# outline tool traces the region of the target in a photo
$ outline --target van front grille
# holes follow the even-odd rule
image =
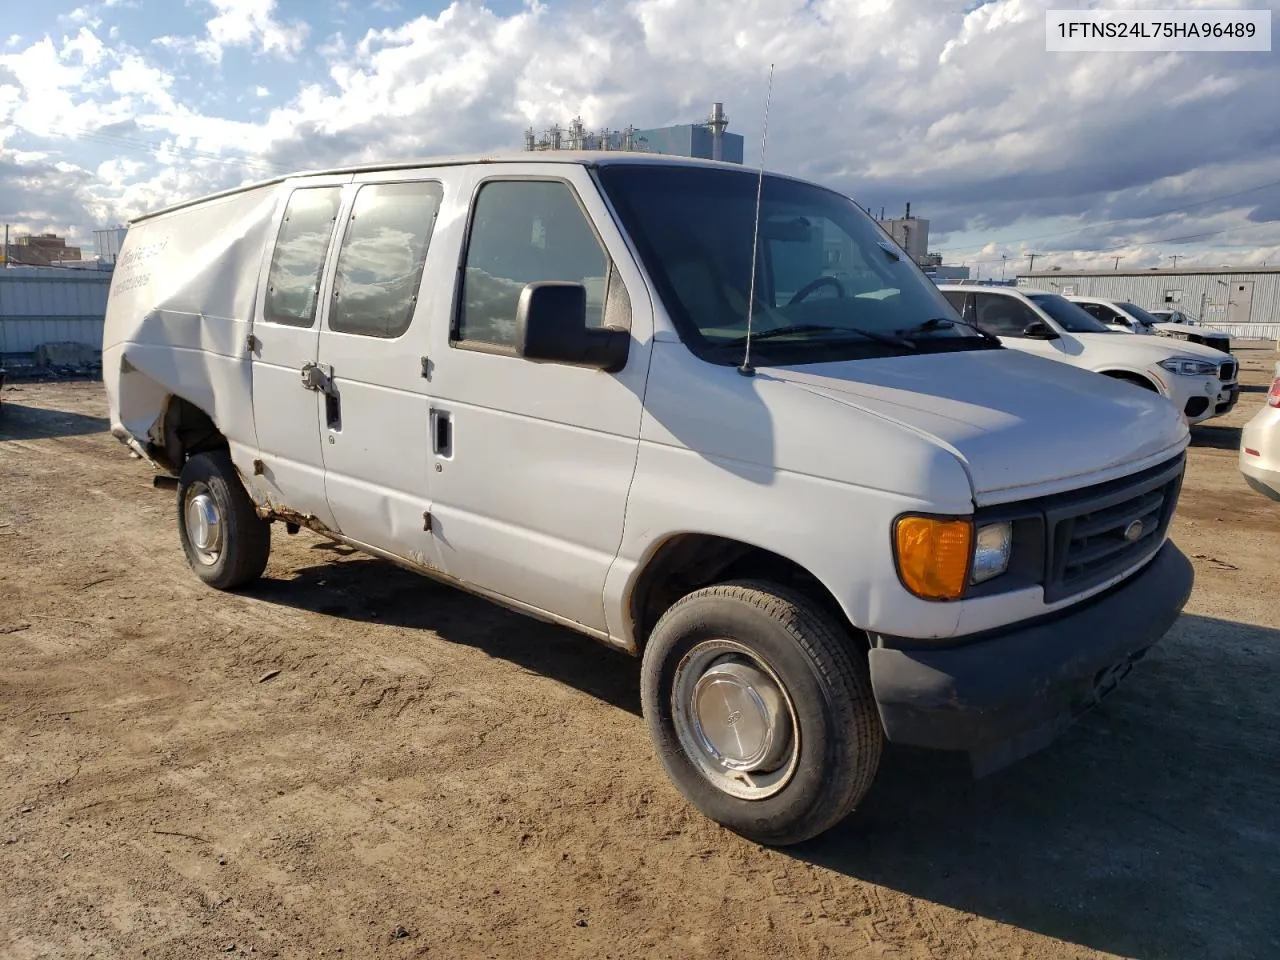
[[[1044,587],[1045,601],[1050,603],[1087,590],[1133,567],[1155,553],[1163,543],[1177,503],[1185,466],[1185,456],[1180,457],[1130,478],[1065,496],[1057,503],[1050,503],[1045,512],[1048,556]]]

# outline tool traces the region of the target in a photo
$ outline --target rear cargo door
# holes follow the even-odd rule
[[[263,276],[267,277],[259,292],[253,332],[253,413],[262,473],[254,479],[263,487],[272,506],[301,514],[333,530],[337,527],[326,497],[321,427],[325,410],[324,371],[317,366],[320,306],[335,243],[344,185],[352,180],[350,175],[310,179],[286,186],[274,243],[264,252]]]
[[[442,171],[381,171],[358,175],[347,191],[331,283],[327,284],[319,342],[319,362],[329,382],[320,418],[328,500],[339,529],[347,537],[428,567],[438,566],[431,526],[427,324],[433,302],[450,303],[451,288],[421,294],[422,278],[443,196]]]

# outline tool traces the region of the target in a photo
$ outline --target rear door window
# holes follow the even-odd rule
[[[410,327],[428,248],[442,197],[442,186],[437,182],[400,182],[362,185],[356,195],[338,259],[328,326],[331,331],[383,338],[398,338]]]
[[[314,323],[323,268],[335,227],[335,223],[341,200],[341,186],[298,188],[290,196],[278,234],[269,271],[263,318],[269,322],[309,328]]]

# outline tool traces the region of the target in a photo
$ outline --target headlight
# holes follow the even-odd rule
[[[1194,358],[1180,357],[1174,357],[1159,362],[1158,366],[1173,374],[1187,376],[1204,376],[1216,374],[1218,370],[1218,363]]]
[[[898,519],[894,533],[895,559],[901,581],[916,596],[930,600],[953,600],[961,598],[969,584],[979,584],[1005,573],[1009,567],[1012,550],[1012,525],[1008,522],[985,524],[975,529],[971,519],[918,516],[905,516]]]
[[[1012,547],[1012,525],[1007,522],[989,524],[978,528],[975,540],[973,565],[970,580],[976,585],[1006,572],[1009,566]]]
[[[953,600],[961,597],[966,586],[972,553],[973,526],[969,519],[905,516],[898,519],[895,528],[896,561],[901,582],[916,596],[930,600]]]

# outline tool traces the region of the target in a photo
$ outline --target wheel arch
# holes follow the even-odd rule
[[[147,443],[147,452],[158,463],[176,474],[182,471],[182,467],[193,454],[230,449],[228,441],[209,414],[178,393],[170,393],[164,400],[164,408],[157,422],[159,439]]]
[[[717,535],[693,532],[671,534],[657,544],[637,570],[627,597],[628,620],[635,652],[642,655],[647,640],[662,614],[680,599],[693,591],[724,580],[755,579],[769,581],[797,589],[814,600],[862,643],[868,643],[865,633],[853,624],[832,591],[816,576],[799,563],[774,551],[744,541]]]
[[[1108,377],[1129,382],[1162,395],[1167,392],[1147,374],[1135,370],[1116,367],[1110,367],[1096,372]]]

